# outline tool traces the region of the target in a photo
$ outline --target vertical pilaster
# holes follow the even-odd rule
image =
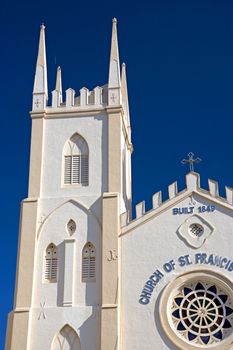
[[[121,148],[122,122],[121,112],[117,108],[116,110],[112,109],[113,110],[109,110],[108,117],[108,192],[117,192],[122,193],[122,152]]]
[[[102,301],[101,324],[101,350],[117,349],[118,335],[118,258],[118,245],[119,223],[119,193],[103,193],[103,223],[102,246]]]
[[[8,315],[7,334],[6,342],[5,346],[5,350],[27,350],[28,337],[29,315],[29,309],[28,311],[24,310],[25,311],[13,311]]]
[[[28,337],[29,309],[31,306],[33,282],[34,260],[36,234],[38,201],[23,201],[21,208],[20,237],[19,236],[18,253],[17,269],[15,293],[14,311],[9,315],[7,333],[6,350],[26,350],[27,348]]]
[[[31,305],[32,294],[33,278],[34,264],[35,244],[36,240],[37,218],[37,214],[38,204],[37,200],[33,201],[27,200],[23,202],[22,201],[21,212],[20,235],[19,239],[18,250],[17,273],[16,279],[15,302],[15,309],[22,309],[29,308]]]
[[[31,139],[30,162],[29,184],[28,197],[31,198],[36,198],[40,197],[41,187],[42,166],[43,148],[43,137],[44,125],[44,121],[43,117],[39,118],[32,118],[32,126]]]

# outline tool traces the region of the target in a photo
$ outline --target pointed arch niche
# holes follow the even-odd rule
[[[73,328],[68,325],[65,325],[59,332],[56,336],[53,341],[51,350],[81,350],[81,347],[80,340],[77,334],[74,330]]]
[[[73,185],[75,184],[83,186],[88,186],[89,180],[89,151],[87,142],[85,141],[83,137],[76,133],[65,143],[63,152],[64,162],[64,185]]]
[[[82,282],[95,282],[96,280],[96,250],[94,245],[90,242],[88,242],[84,247],[82,253]]]
[[[44,281],[47,282],[51,283],[53,282],[57,282],[57,275],[58,259],[57,248],[55,244],[51,243],[46,249],[45,253],[44,270]]]

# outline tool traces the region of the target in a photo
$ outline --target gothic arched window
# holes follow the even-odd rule
[[[74,330],[75,329],[71,328],[69,325],[65,325],[56,336],[54,339],[52,346],[52,350],[81,350],[81,347],[80,340],[77,334]]]
[[[89,168],[89,153],[88,146],[86,142],[82,136],[76,134],[71,137],[71,139],[66,142],[64,149],[64,185],[73,184],[78,184],[84,186],[88,186]]]
[[[47,282],[56,282],[57,280],[57,268],[58,264],[57,247],[52,242],[47,248],[45,254],[45,261],[44,276],[44,280]]]
[[[82,281],[85,282],[95,282],[96,274],[96,250],[93,244],[89,242],[84,246],[82,254]]]

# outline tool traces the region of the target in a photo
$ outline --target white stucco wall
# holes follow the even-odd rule
[[[161,327],[159,317],[159,310],[160,298],[165,287],[178,276],[188,271],[194,270],[207,269],[217,272],[226,276],[233,282],[233,273],[219,267],[203,264],[195,264],[195,253],[201,253],[213,254],[228,258],[233,260],[232,246],[233,244],[233,215],[232,211],[209,200],[207,200],[198,195],[194,195],[195,205],[190,204],[190,198],[186,198],[156,215],[147,221],[146,216],[138,219],[138,225],[134,223],[130,224],[125,230],[121,240],[122,252],[122,309],[121,320],[122,342],[122,350],[150,350],[154,349],[163,350],[179,350],[165,335]],[[191,214],[173,215],[172,208],[176,207],[180,208],[194,206],[194,211],[196,214],[198,206],[214,204],[217,209],[213,212],[209,212],[198,214],[204,218],[215,228],[213,233],[200,248],[192,248],[182,239],[177,234],[177,229]],[[158,269],[163,272],[164,276],[155,287],[150,302],[146,305],[139,304],[139,298],[145,284],[153,273]],[[189,254],[192,264],[188,266],[180,267],[178,263],[178,257]],[[168,273],[164,272],[163,265],[173,259],[175,264],[175,269]]]
[[[100,324],[98,311],[101,300],[101,228],[98,220],[92,212],[88,210],[78,203],[72,200],[64,203],[51,213],[44,222],[38,232],[38,237],[35,261],[33,296],[31,315],[30,349],[42,349],[50,348],[51,344],[51,338],[67,323],[84,334],[85,340],[85,329],[91,329],[96,336],[95,342],[91,337],[84,342],[87,349],[94,350],[99,338],[99,330]],[[96,282],[83,283],[81,279],[82,257],[82,252],[83,248],[87,242],[91,242],[96,247]],[[65,259],[64,240],[74,239],[75,254],[73,266],[67,266],[70,272],[66,281],[66,288],[73,282],[73,294],[72,307],[63,307],[64,283],[64,263]],[[54,243],[58,248],[58,279],[57,283],[47,283],[43,281],[45,251],[50,243]],[[71,237],[67,231],[66,226],[70,218],[76,222],[77,227],[75,232]],[[46,320],[41,314],[41,305],[44,305],[44,311],[46,315]]]
[[[84,196],[100,196],[102,192],[107,191],[107,116],[105,115],[99,116],[86,116],[57,118],[51,119],[45,119],[44,136],[42,168],[42,177],[41,181],[42,185],[41,198],[61,197]],[[63,185],[63,148],[67,140],[68,140],[76,133],[80,134],[87,142],[89,150],[89,186],[82,186],[77,185],[75,186]]]
[[[82,349],[95,350],[100,340],[100,313],[99,306],[101,302],[101,218],[102,210],[101,195],[107,188],[107,124],[106,115],[98,116],[69,117],[45,120],[42,164],[41,195],[39,200],[37,242],[35,260],[32,307],[30,313],[29,349],[50,349],[54,337],[64,325],[68,324],[76,330],[81,339],[81,343],[86,345]],[[76,133],[80,134],[87,142],[89,149],[89,186],[63,186],[63,148],[67,140]],[[89,240],[96,247],[96,282],[83,283],[81,279],[82,257],[82,249]],[[58,283],[45,283],[43,277],[45,251],[50,243],[54,243],[58,248]],[[70,237],[66,227],[70,219],[75,220],[77,227],[75,233]],[[66,254],[72,251],[73,257],[65,257],[65,241],[73,240]],[[73,289],[72,306],[63,306],[64,298],[68,296],[69,302]],[[66,274],[66,281],[64,285],[64,269],[65,261],[73,266],[66,266],[66,271],[70,270],[70,274]],[[90,338],[90,329],[93,334]]]

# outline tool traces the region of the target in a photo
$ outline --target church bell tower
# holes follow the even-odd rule
[[[117,34],[117,21],[113,18],[111,48],[108,84],[89,91],[87,87],[82,87],[77,95],[72,87],[62,92],[62,70],[58,67],[55,88],[52,92],[52,103],[48,106],[48,93],[45,36],[45,26],[41,26],[34,84],[31,117],[32,121],[30,167],[28,197],[22,201],[14,307],[9,315],[5,350],[107,350],[120,349],[120,294],[119,261],[121,252],[119,247],[120,217],[124,211],[131,217],[131,157],[132,147],[125,64],[120,68]]]

